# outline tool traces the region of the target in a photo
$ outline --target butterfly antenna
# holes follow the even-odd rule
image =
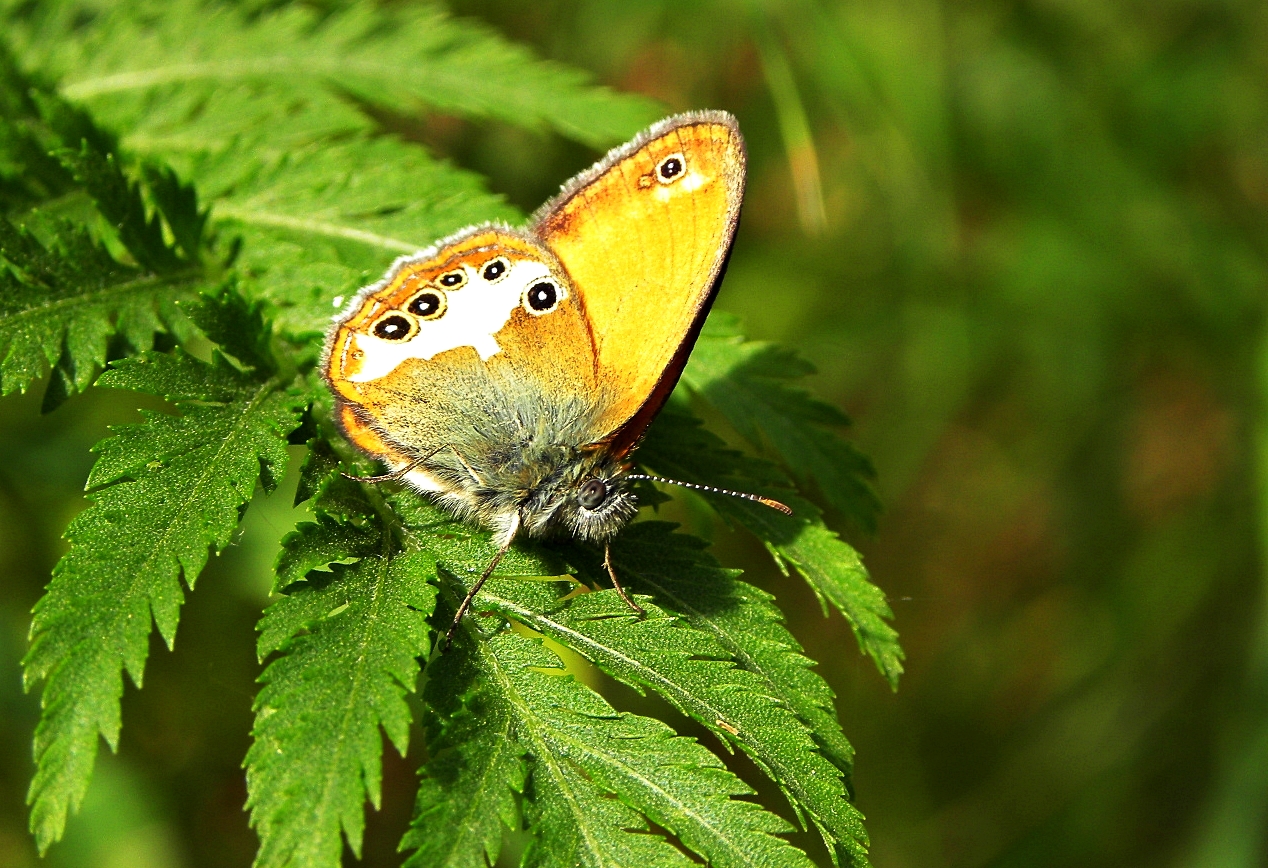
[[[711,486],[692,483],[656,476],[644,474],[629,474],[623,478],[630,480],[645,480],[675,485],[695,490],[740,498],[755,502],[777,510],[787,515],[792,515],[793,511],[790,507],[774,499],[755,494],[730,490]]]

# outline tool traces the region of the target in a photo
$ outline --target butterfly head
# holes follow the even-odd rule
[[[532,535],[556,534],[589,541],[607,541],[634,517],[638,507],[637,500],[625,479],[627,467],[603,455],[582,453],[576,460],[559,466],[529,492],[521,507],[525,530]]]

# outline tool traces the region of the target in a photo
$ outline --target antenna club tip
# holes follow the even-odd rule
[[[771,498],[763,497],[758,496],[757,500],[764,505],[770,507],[779,511],[786,515],[792,515],[793,511],[790,507],[778,501]]]

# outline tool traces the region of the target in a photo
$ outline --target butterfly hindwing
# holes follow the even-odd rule
[[[529,227],[559,259],[582,297],[594,345],[602,408],[601,429],[616,451],[623,453],[635,444],[676,383],[722,275],[738,221],[745,176],[744,147],[734,118],[722,112],[709,112],[668,118],[576,178],[536,214]]]
[[[384,280],[366,289],[352,302],[328,340],[325,373],[341,404],[336,417],[350,440],[394,467],[430,455],[428,466],[503,466],[506,456],[533,440],[586,441],[595,433],[592,397],[596,389],[593,345],[578,295],[551,254],[531,239],[506,229],[481,227],[446,240],[420,255],[399,261]],[[422,488],[433,487],[418,472],[409,480]]]

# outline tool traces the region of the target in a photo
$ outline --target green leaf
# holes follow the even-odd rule
[[[471,223],[521,217],[472,176],[431,159],[418,147],[375,135],[376,122],[353,107],[348,97],[401,110],[422,111],[424,104],[469,117],[492,117],[530,128],[546,126],[598,147],[624,139],[661,113],[650,102],[588,85],[581,74],[537,59],[478,25],[457,21],[430,7],[386,11],[363,3],[324,17],[297,6],[246,19],[232,8],[186,0],[166,5],[157,18],[127,4],[70,15],[54,10],[22,10],[12,21],[25,60],[62,81],[65,95],[88,104],[108,126],[125,131],[128,148],[172,163],[198,183],[204,199],[213,205],[218,226],[243,238],[244,290],[277,306],[268,313],[284,331],[297,335],[320,334],[343,299],[379,276],[391,260]]]
[[[759,450],[771,449],[802,483],[814,482],[831,504],[868,531],[874,531],[881,503],[869,483],[876,476],[870,462],[839,434],[850,422],[839,409],[816,398],[793,383],[815,372],[812,365],[789,349],[765,342],[748,341],[739,333],[737,319],[715,311],[698,340],[682,377],[687,386],[721,412],[739,434]]]
[[[825,681],[812,670],[814,663],[802,654],[802,648],[782,624],[783,619],[770,594],[735,577],[733,571],[719,569],[697,539],[669,532],[672,526],[657,522],[641,522],[624,531],[614,548],[614,559],[637,581],[637,586],[652,595],[665,607],[685,617],[691,625],[713,636],[740,668],[761,677],[760,691],[790,708],[808,728],[819,750],[842,771],[848,788],[852,774],[854,750],[843,733],[834,708],[835,695]]]
[[[36,606],[24,675],[28,687],[43,679],[43,715],[35,736],[36,773],[28,796],[32,805],[31,825],[41,850],[61,836],[67,814],[82,800],[95,759],[99,733],[114,750],[118,742],[123,671],[141,685],[152,622],[170,649],[184,598],[180,578],[191,588],[206,561],[209,546],[218,551],[228,544],[258,480],[278,479],[286,461],[285,436],[298,422],[299,398],[280,389],[275,381],[246,375],[218,356],[208,365],[178,350],[170,356],[152,352],[119,363],[100,377],[101,385],[158,394],[175,403],[180,415],[146,413],[143,424],[122,426],[94,449],[99,456],[88,481],[92,505],[75,519],[65,533],[71,548],[58,564],[46,594]]]
[[[246,757],[251,822],[261,839],[256,866],[339,866],[344,839],[359,857],[364,824],[364,801],[379,807],[382,745],[380,726],[401,755],[407,751],[411,714],[404,696],[413,691],[419,668],[416,658],[426,653],[429,630],[426,620],[435,604],[435,588],[426,581],[435,574],[435,561],[427,552],[401,553],[387,532],[380,532],[377,551],[370,555],[365,536],[345,534],[328,521],[303,525],[285,541],[284,570],[320,561],[315,552],[323,552],[330,571],[313,572],[267,610],[260,624],[259,657],[279,652],[260,678],[264,685],[255,703],[254,741]],[[355,557],[361,558],[349,566],[331,562]]]
[[[316,436],[308,441],[309,451],[301,468],[295,499],[295,505],[314,499],[320,506],[319,516],[338,520],[343,523],[354,521],[363,523],[377,514],[374,505],[369,502],[367,489],[342,475],[339,457],[325,436]],[[278,574],[279,581],[298,579],[298,575],[289,577],[279,561]]]
[[[66,394],[89,387],[107,359],[107,344],[114,335],[122,336],[134,352],[150,347],[156,332],[180,330],[182,320],[175,300],[192,297],[203,280],[199,270],[189,267],[156,275],[119,263],[86,232],[67,223],[58,224],[57,240],[47,247],[33,234],[0,217],[0,255],[9,267],[0,271],[0,393],[24,391],[54,365]]]
[[[515,719],[501,692],[461,649],[454,649],[442,655],[428,667],[428,680],[424,693],[429,759],[421,771],[413,821],[401,844],[401,849],[414,851],[404,863],[407,868],[455,868],[496,864],[502,842],[503,829],[519,829],[521,822],[515,795],[523,792],[527,771],[523,748],[515,738]]]
[[[147,214],[140,188],[125,177],[111,155],[92,150],[86,141],[80,150],[63,156],[137,265],[119,261],[84,229],[60,220],[50,223],[55,239],[46,245],[31,231],[17,227],[0,215],[0,392],[23,391],[52,367],[57,372],[52,388],[58,398],[86,388],[105,364],[109,339],[119,334],[135,353],[151,346],[155,332],[180,329],[183,319],[174,305],[178,299],[192,297],[204,280],[203,269],[165,242],[159,214]],[[167,204],[173,210],[162,212],[174,226],[199,217],[192,190]],[[188,244],[200,249],[201,237],[186,233]],[[163,175],[165,185],[180,185],[172,175]]]
[[[680,737],[659,721],[619,712],[571,676],[547,673],[563,666],[557,657],[536,643],[507,631],[475,645],[478,662],[514,716],[515,736],[533,757],[529,821],[535,837],[524,857],[525,865],[691,865],[691,861],[649,828],[645,817],[675,834],[684,846],[718,866],[811,865],[805,856],[775,835],[790,829],[785,822],[756,805],[735,798],[752,792],[711,754],[692,739]]]
[[[70,15],[58,10],[21,10],[11,19],[24,59],[52,77],[63,76],[63,94],[88,104],[107,125],[124,131],[127,147],[177,165],[214,207],[216,226],[243,239],[244,292],[272,303],[269,315],[285,333],[309,337],[322,332],[341,301],[380,275],[392,259],[472,223],[491,220],[519,221],[521,215],[485,190],[478,178],[431,159],[418,147],[375,134],[375,121],[351,106],[356,100],[420,112],[427,105],[470,117],[493,117],[530,128],[547,126],[592,145],[607,145],[625,138],[660,114],[650,102],[588,85],[581,74],[537,59],[478,25],[457,21],[430,7],[386,11],[363,3],[325,17],[297,6],[247,19],[231,8],[186,0],[166,5],[157,18],[127,4]]]
[[[101,214],[118,235],[119,240],[144,271],[161,274],[174,272],[186,265],[176,249],[168,245],[163,235],[162,222],[158,214],[149,214],[140,193],[139,186],[129,181],[123,174],[114,155],[96,150],[85,141],[78,150],[65,150],[58,154],[77,180],[89,193]],[[188,204],[196,210],[196,199],[186,203],[168,199],[167,204]]]
[[[159,298],[170,294],[172,283],[150,277],[114,261],[86,232],[64,223],[57,246],[49,249],[34,236],[0,216],[0,256],[9,267],[0,271],[0,386],[5,394],[25,389],[55,365],[70,391],[87,388],[105,362],[107,342],[113,330],[112,316],[118,316],[126,334],[147,338],[163,326],[157,308]]]
[[[744,802],[725,801],[707,809],[686,792],[673,794],[668,782],[628,784],[612,768],[629,771],[636,765],[636,755],[600,758],[578,753],[573,740],[607,748],[660,745],[659,736],[635,735],[645,725],[663,729],[661,725],[635,717],[620,733],[552,734],[545,730],[575,726],[571,716],[579,709],[586,721],[595,717],[591,702],[604,703],[578,684],[551,678],[541,690],[531,685],[533,696],[564,695],[570,710],[565,721],[552,717],[562,712],[531,707],[540,699],[512,700],[502,711],[493,706],[493,697],[507,697],[504,677],[489,669],[489,646],[500,641],[501,620],[490,623],[486,615],[496,613],[543,631],[593,658],[593,647],[575,644],[575,631],[564,630],[546,613],[559,609],[559,582],[528,581],[508,575],[547,577],[559,568],[531,560],[532,550],[508,553],[509,566],[490,579],[461,630],[478,649],[463,665],[450,661],[473,647],[460,642],[430,668],[428,697],[470,695],[469,699],[441,701],[432,713],[470,715],[470,705],[500,733],[505,725],[520,744],[494,759],[482,753],[487,735],[468,723],[453,727],[432,722],[441,733],[440,757],[425,770],[418,811],[406,845],[425,848],[412,864],[470,864],[482,854],[494,859],[501,825],[516,822],[506,800],[522,786],[515,759],[525,750],[533,768],[530,811],[542,840],[541,863],[630,864],[634,858],[673,859],[644,834],[631,841],[611,829],[646,828],[636,813],[613,806],[608,792],[681,838],[688,847],[719,864],[804,864],[804,856],[773,835],[788,829],[784,822]],[[406,519],[411,534],[447,565],[441,574],[454,602],[466,589],[454,573],[464,573],[471,582],[494,552],[487,539],[407,495],[393,499],[413,512]],[[715,661],[708,671],[709,687],[695,681],[692,689],[717,689],[728,716],[746,701],[759,706],[770,704],[768,696],[746,692],[734,679],[718,679],[714,667],[735,672],[729,663]],[[438,791],[440,779],[489,802],[488,814],[445,805]],[[612,594],[592,594],[581,597],[574,606],[609,596],[617,611],[610,625],[617,631],[627,626],[626,605]],[[684,630],[697,639],[700,653],[726,656],[705,634]],[[691,748],[702,768],[723,768],[703,749]],[[713,797],[749,792],[736,781],[737,790],[707,786]],[[834,779],[841,794],[840,773],[825,763],[818,771]],[[804,732],[792,716],[783,711],[781,722]],[[681,741],[674,738],[666,751],[671,757]],[[739,673],[739,680],[757,682],[747,673]],[[558,756],[544,755],[548,743]],[[602,784],[599,797],[594,793],[596,779]],[[803,734],[801,746],[814,750]],[[576,776],[578,764],[588,778]],[[716,714],[707,723],[717,729]],[[685,779],[674,784],[691,789]]]
[[[216,294],[205,294],[196,300],[183,306],[204,334],[218,345],[219,349],[231,356],[241,365],[263,375],[274,374],[278,367],[271,348],[271,324],[266,322],[261,312],[261,305],[247,300],[233,288],[227,288]]]
[[[42,104],[34,94],[42,92],[31,78],[23,73],[6,45],[0,43],[0,213],[14,214],[69,192],[77,186],[70,174],[49,151],[71,143],[58,138],[41,117]]]
[[[183,259],[192,263],[202,257],[209,211],[199,209],[197,193],[192,185],[183,182],[170,167],[147,162],[142,168],[146,183],[158,210],[165,219]]]
[[[766,543],[780,565],[791,564],[821,597],[843,613],[861,647],[895,689],[902,670],[903,653],[895,631],[887,622],[894,617],[882,591],[870,582],[857,552],[824,525],[816,506],[794,494],[786,477],[770,463],[748,457],[727,448],[721,440],[701,427],[700,422],[672,402],[653,424],[637,455],[638,461],[662,475],[691,483],[759,493],[786,502],[793,510],[791,517],[753,502],[721,494],[701,493],[722,517],[741,524]]]
[[[649,617],[637,618],[614,591],[587,594],[544,614],[519,599],[521,588],[506,581],[478,597],[483,605],[557,640],[632,687],[653,689],[683,712],[711,729],[724,743],[740,746],[785,793],[794,807],[809,814],[835,858],[857,866],[866,865],[866,837],[858,811],[847,801],[842,772],[818,753],[806,719],[820,723],[828,743],[844,742],[831,710],[831,693],[806,679],[808,663],[787,646],[776,648],[733,632],[728,635],[747,661],[763,661],[763,672],[737,668],[732,652],[720,639],[720,628],[737,622],[726,610],[745,606],[744,594],[755,590],[730,578],[697,540],[670,532],[672,525],[643,522],[627,528],[614,546],[616,570],[632,587],[659,592],[644,602]],[[685,597],[700,607],[687,620],[676,619],[651,601],[670,606]],[[780,632],[777,622],[760,626],[757,635]],[[769,677],[795,675],[795,681],[772,683]],[[596,562],[587,565],[597,580],[602,567]],[[695,585],[705,588],[704,593],[687,591]],[[759,613],[747,606],[747,620]],[[815,692],[801,693],[799,683]],[[797,710],[809,712],[798,720]]]
[[[529,128],[549,128],[589,145],[604,146],[627,138],[661,113],[651,101],[593,86],[581,72],[541,60],[481,25],[452,19],[435,7],[420,5],[392,8],[355,3],[325,16],[299,5],[265,12],[249,20],[232,7],[189,0],[173,0],[158,17],[138,3],[81,9],[79,17],[59,9],[13,15],[10,26],[23,59],[62,83],[62,92],[73,101],[87,102],[108,126],[156,139],[177,130],[182,137],[205,129],[216,142],[262,126],[258,110],[245,116],[219,111],[207,99],[217,92],[243,87],[271,90],[276,97],[263,102],[313,108],[312,118],[328,117],[322,137],[373,125],[347,106],[348,96],[397,111],[430,108],[472,118],[490,118]],[[272,115],[273,125],[285,127],[287,118]]]
[[[344,559],[360,559],[373,555],[382,544],[382,532],[372,525],[360,526],[336,520],[326,515],[319,515],[317,523],[304,522],[282,540],[282,549],[275,568],[277,579],[275,590],[282,592],[305,580],[310,572]],[[274,644],[271,639],[264,644]]]

